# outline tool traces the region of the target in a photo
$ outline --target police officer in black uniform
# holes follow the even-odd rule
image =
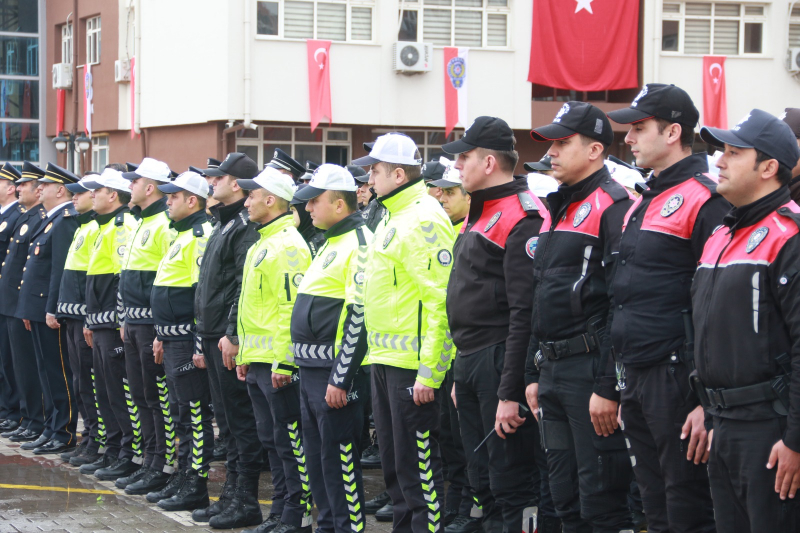
[[[692,365],[692,348],[687,344],[686,325],[691,307],[689,286],[705,242],[729,208],[729,204],[717,194],[715,181],[706,176],[708,166],[706,153],[692,154],[695,127],[699,114],[687,93],[673,85],[647,84],[629,107],[609,113],[611,120],[631,126],[626,138],[639,167],[653,169],[652,176],[624,219],[612,290],[613,304],[610,328],[621,395],[621,417],[650,532],[701,533],[714,531],[714,521],[706,468],[702,463],[706,447],[702,408],[689,389],[688,378]]]
[[[32,334],[37,372],[40,381],[46,415],[45,430],[51,437],[49,441],[33,450],[35,454],[51,454],[65,452],[76,447],[76,432],[78,412],[71,367],[67,350],[67,332],[56,316],[62,274],[73,235],[78,226],[75,217],[77,213],[71,202],[72,193],[64,186],[69,183],[77,183],[80,179],[70,172],[48,162],[44,176],[37,181],[42,208],[47,210],[47,217],[32,234],[28,258],[24,268],[16,316],[22,319]]]
[[[23,269],[30,252],[30,243],[33,236],[47,216],[47,212],[41,205],[38,193],[38,179],[44,176],[44,171],[29,162],[24,162],[21,177],[16,181],[20,204],[27,210],[17,220],[0,273],[0,312],[5,318],[8,328],[8,337],[10,344],[10,354],[2,353],[3,358],[11,356],[16,383],[20,394],[20,407],[22,415],[22,421],[16,433],[8,437],[13,442],[22,442],[23,449],[32,450],[48,442],[52,436],[51,429],[45,427],[44,406],[34,353],[33,337],[20,318],[15,318],[22,285]]]
[[[291,176],[296,183],[302,176],[308,172],[306,168],[280,148],[275,148],[274,150],[272,159],[264,167],[271,167],[276,169],[287,175]]]
[[[798,146],[800,146],[800,108],[786,108],[781,118],[790,128],[796,139]],[[789,185],[791,197],[796,203],[800,198],[800,161],[792,168],[792,179]]]
[[[631,516],[627,504],[627,494],[632,475],[624,439],[617,422],[619,395],[616,384],[610,338],[605,326],[610,303],[609,290],[624,215],[632,203],[624,187],[612,179],[604,163],[604,154],[613,141],[613,131],[605,113],[591,104],[573,101],[563,105],[551,124],[531,130],[534,141],[553,143],[548,151],[556,178],[561,182],[559,189],[547,196],[550,218],[545,222],[537,242],[532,242],[529,249],[534,258],[534,284],[532,334],[538,345],[539,382],[528,385],[529,398],[538,396],[538,417],[548,462],[551,493],[565,532],[593,531],[598,533],[631,531]]]
[[[0,434],[13,432],[17,430],[22,416],[20,409],[20,398],[14,374],[7,328],[4,316],[0,314]],[[20,172],[10,163],[5,163],[0,170],[0,264],[5,260],[10,238],[14,231],[18,219],[25,209],[17,202],[16,182],[21,176]]]
[[[720,168],[718,192],[734,206],[706,243],[692,286],[696,340],[695,360],[697,369],[691,380],[706,410],[706,422],[711,422],[709,472],[718,533],[770,531],[793,532],[800,530],[800,503],[796,500],[800,483],[800,315],[797,311],[800,297],[800,207],[791,198],[787,186],[800,152],[790,127],[770,114],[755,108],[731,130],[703,127],[700,136],[705,142],[725,149],[716,164]]]

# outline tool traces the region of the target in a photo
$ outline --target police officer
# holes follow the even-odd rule
[[[290,203],[290,209],[292,213],[295,227],[307,243],[311,252],[312,258],[316,257],[320,249],[324,244],[325,240],[324,233],[314,225],[309,213],[306,209],[306,203],[295,196]],[[299,185],[301,189],[306,186],[304,182]]]
[[[202,344],[196,336],[194,302],[200,267],[211,230],[205,211],[209,187],[204,178],[191,171],[180,174],[174,181],[157,186],[160,191],[169,195],[167,201],[170,229],[177,233],[171,242],[167,254],[161,259],[151,293],[151,306],[157,336],[153,343],[153,352],[157,361],[163,361],[165,372],[172,379],[178,403],[180,423],[190,428],[191,439],[182,439],[179,448],[179,474],[169,483],[178,490],[172,494],[165,488],[158,503],[161,508],[170,511],[182,511],[208,507],[209,503],[207,487],[208,466],[211,461],[214,441],[208,378],[196,365],[195,360],[202,357]],[[148,496],[159,494],[153,491]]]
[[[442,206],[453,224],[454,231],[458,236],[469,212],[470,202],[470,196],[466,191],[463,186],[459,171],[453,167],[448,167],[443,175],[440,179],[430,182],[430,185],[438,188],[442,191],[439,199]]]
[[[447,290],[448,319],[459,354],[454,364],[454,389],[471,485],[484,512],[483,523],[486,530],[521,530],[525,510],[536,505],[535,459],[537,432],[535,421],[525,406],[524,368],[530,337],[530,321],[533,249],[542,223],[544,208],[528,189],[526,181],[512,178],[518,159],[513,132],[504,120],[483,115],[477,118],[461,140],[442,146],[445,152],[459,155],[454,168],[459,170],[464,188],[471,194],[470,212],[454,251],[455,259]]]
[[[364,373],[359,370],[366,353],[366,331],[363,326],[363,288],[367,246],[372,236],[357,211],[356,182],[348,171],[336,165],[324,164],[316,169],[309,184],[296,192],[295,198],[304,203],[316,227],[325,230],[326,243],[312,263],[299,285],[291,322],[292,346],[296,363],[300,368],[300,388],[303,434],[312,494],[319,512],[318,531],[342,533],[361,530],[365,524],[363,483],[359,452],[364,415]]]
[[[307,173],[307,169],[301,164],[280,148],[275,148],[274,150],[272,159],[264,167],[270,167],[278,170],[282,173],[291,177],[296,183],[305,174]]]
[[[73,386],[73,377],[67,351],[67,335],[56,317],[61,279],[72,236],[78,226],[71,200],[72,193],[66,189],[65,184],[78,182],[79,178],[70,172],[49,162],[44,176],[38,180],[38,190],[42,207],[46,210],[46,219],[32,235],[28,258],[25,264],[16,316],[21,318],[32,334],[37,372],[40,381],[46,415],[45,430],[52,437],[49,441],[33,450],[35,454],[52,454],[65,452],[75,448],[77,444],[76,432],[78,412]]]
[[[556,178],[561,184],[557,191],[547,196],[550,219],[543,224],[539,238],[531,246],[534,257],[534,283],[532,321],[532,336],[538,343],[538,382],[528,385],[528,393],[542,428],[541,434],[548,461],[549,480],[556,510],[566,532],[592,531],[605,532],[633,531],[627,499],[632,473],[624,439],[616,421],[619,401],[609,335],[605,327],[610,302],[609,289],[624,216],[632,202],[624,187],[612,179],[604,163],[604,155],[614,138],[610,123],[603,112],[591,104],[572,101],[564,104],[551,124],[532,130],[531,137],[538,142],[553,141],[548,151]]]
[[[125,348],[125,361],[129,387],[139,413],[145,457],[140,469],[131,475],[116,481],[116,487],[125,489],[127,494],[142,495],[162,489],[175,469],[176,463],[175,437],[171,412],[165,407],[169,402],[169,390],[163,365],[156,363],[153,352],[153,342],[156,336],[151,301],[152,287],[160,261],[167,253],[174,236],[167,213],[166,199],[157,185],[170,182],[170,170],[166,163],[146,157],[134,171],[122,174],[131,184],[132,214],[138,218],[136,229],[132,232],[122,266],[119,284],[119,292],[123,308],[121,318],[121,332]]]
[[[402,134],[390,133],[377,138],[368,156],[352,161],[356,166],[370,165],[370,182],[378,197],[378,202],[389,211],[379,225],[369,249],[365,286],[365,326],[368,332],[369,362],[373,365],[371,370],[373,413],[386,486],[393,503],[393,531],[432,531],[442,527],[441,497],[444,493],[439,445],[440,405],[438,393],[453,354],[453,343],[446,323],[445,288],[450,272],[454,235],[451,224],[437,202],[426,194],[421,175],[422,159],[412,139]]]
[[[95,387],[91,346],[87,344],[83,334],[83,326],[86,314],[86,271],[94,241],[99,231],[92,205],[91,191],[83,185],[93,178],[87,173],[81,181],[64,185],[72,194],[72,203],[77,214],[74,218],[78,225],[69,245],[69,250],[62,275],[56,312],[56,317],[61,325],[66,331],[67,340],[66,345],[69,355],[73,378],[73,389],[84,428],[81,443],[76,453],[66,459],[72,466],[80,466],[94,462],[100,458],[100,449],[105,443],[105,427],[100,420],[94,391]],[[62,460],[70,454],[62,454]]]
[[[8,330],[4,316],[0,314],[0,434],[5,433],[11,434],[19,428],[22,415],[20,409],[20,398],[16,383],[11,356],[11,349],[8,338]],[[23,207],[18,203],[15,183],[21,176],[20,172],[10,163],[5,163],[0,170],[0,264],[5,260],[10,238],[14,231],[17,220],[24,211]]]
[[[295,191],[294,184],[288,176],[269,167],[252,180],[238,180],[239,186],[250,192],[246,203],[251,220],[258,224],[259,239],[249,250],[246,258],[238,314],[239,349],[236,360],[239,379],[246,380],[262,444],[269,452],[273,481],[279,494],[285,490],[284,505],[279,522],[273,526],[269,519],[254,531],[297,532],[310,532],[312,502],[303,444],[297,368],[294,363],[290,333],[292,310],[296,300],[297,289],[311,261],[310,252],[295,227],[287,209]]]
[[[101,459],[80,467],[81,473],[93,473],[98,479],[113,480],[127,476],[139,469],[142,460],[141,439],[137,409],[131,398],[125,366],[124,348],[119,329],[119,320],[122,310],[118,305],[118,283],[121,266],[130,235],[135,229],[136,223],[127,206],[130,201],[129,182],[122,177],[120,171],[106,167],[103,173],[84,183],[85,187],[92,189],[92,200],[99,231],[94,241],[87,269],[86,286],[86,312],[84,335],[87,344],[92,347],[97,401],[106,432],[106,450]]]
[[[796,139],[798,145],[800,148],[800,108],[786,108],[781,118],[790,128]],[[800,198],[800,160],[792,169],[792,179],[789,185],[791,197],[796,203]]]
[[[800,486],[800,430],[798,412],[800,405],[800,316],[797,312],[800,278],[797,274],[800,257],[800,207],[791,199],[787,185],[800,154],[794,135],[786,124],[762,110],[754,109],[731,130],[703,127],[700,134],[706,143],[725,149],[716,164],[720,170],[718,192],[734,206],[706,243],[692,286],[696,340],[694,385],[713,427],[709,430],[710,450],[708,468],[718,533],[800,530],[800,505],[795,497]]]
[[[688,378],[692,365],[692,348],[687,345],[686,326],[691,306],[689,286],[705,242],[730,206],[716,191],[716,183],[703,174],[709,170],[705,153],[692,155],[694,130],[699,114],[687,93],[673,85],[647,84],[629,107],[609,113],[611,120],[631,126],[626,138],[639,167],[654,169],[645,189],[625,216],[613,284],[613,318],[609,318],[621,396],[621,416],[650,531],[659,532],[709,532],[715,529],[706,467],[702,463],[706,447],[702,408],[688,388]]]
[[[259,478],[261,467],[262,447],[257,434],[255,417],[246,384],[237,379],[235,357],[239,339],[237,332],[237,314],[244,264],[248,248],[259,238],[254,223],[250,222],[245,205],[245,194],[235,180],[253,178],[258,172],[256,163],[242,153],[230,154],[217,169],[210,167],[204,171],[212,175],[213,195],[220,203],[212,209],[214,225],[201,266],[195,301],[198,334],[202,340],[204,360],[213,395],[216,388],[218,398],[214,398],[215,414],[219,428],[229,432],[226,451],[226,479],[219,499],[207,508],[193,511],[192,518],[199,522],[214,520],[213,527],[243,527],[261,523],[263,518],[257,505],[248,504],[248,495]],[[283,504],[273,503],[273,511]]]
[[[0,272],[0,315],[4,316],[8,333],[9,350],[1,352],[5,368],[13,368],[14,379],[20,395],[20,407],[22,418],[20,425],[12,434],[4,434],[13,442],[22,442],[25,450],[32,450],[48,442],[52,436],[50,428],[45,427],[43,397],[35,360],[32,334],[25,326],[22,320],[15,317],[22,285],[23,269],[30,251],[30,241],[47,216],[47,212],[41,204],[38,193],[38,179],[44,176],[44,171],[29,162],[24,162],[22,171],[22,175],[16,182],[19,204],[25,211],[17,218]]]

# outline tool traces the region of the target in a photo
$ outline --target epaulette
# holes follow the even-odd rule
[[[366,238],[363,231],[363,226],[360,226],[355,229],[357,237],[359,244],[359,246],[366,246],[367,244]]]
[[[600,188],[610,196],[615,203],[621,201],[630,199],[627,189],[614,179],[609,177],[609,179],[604,181],[600,184]]]
[[[698,172],[694,174],[694,179],[699,183],[704,186],[712,193],[716,193],[716,189],[718,182],[711,173],[704,173]]]
[[[43,220],[47,218],[47,211],[39,204],[40,209],[39,210],[39,214],[41,219],[43,219]]]
[[[124,211],[115,216],[115,225],[119,227],[123,225],[124,223],[125,216],[126,212]]]
[[[22,204],[17,204],[18,209],[21,214],[23,214],[27,212],[26,208],[21,205]]]
[[[783,206],[776,211],[781,215],[791,219],[798,227],[800,230],[800,213],[796,213],[792,211],[787,207]]]
[[[518,199],[524,211],[529,212],[538,212],[539,208],[535,201],[533,200],[531,191],[525,190],[527,191],[522,191],[517,194]]]
[[[71,217],[71,215],[69,209],[65,209],[63,213],[63,217],[68,218],[66,217]]]
[[[205,235],[205,230],[202,224],[198,224],[194,226],[193,227],[193,232],[194,236],[199,237],[201,237]]]

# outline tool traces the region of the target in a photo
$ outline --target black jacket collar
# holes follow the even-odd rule
[[[210,208],[211,211],[214,218],[222,224],[226,224],[232,219],[243,209],[245,209],[244,204],[246,200],[246,197],[243,198],[229,205],[218,204]]]
[[[656,195],[668,189],[686,181],[696,175],[708,172],[708,162],[706,154],[702,152],[690,156],[683,159],[662,171],[657,177],[653,177],[646,182],[647,187]]]
[[[89,211],[75,216],[76,221],[81,225],[87,224],[96,218],[96,214],[93,210],[89,210]]]
[[[102,215],[98,214],[96,216],[96,220],[99,225],[102,226],[115,218],[119,213],[128,211],[128,206],[121,206],[114,211],[110,213]]]
[[[196,226],[200,226],[207,221],[207,215],[205,210],[200,210],[179,221],[174,221],[169,225],[180,233]]]
[[[752,225],[763,219],[776,210],[790,201],[791,199],[788,187],[782,185],[780,188],[752,203],[739,207],[734,207],[723,219],[723,224],[733,230],[743,227],[747,227]]]
[[[328,239],[342,235],[357,228],[365,225],[364,219],[359,212],[355,212],[335,224],[324,233],[325,238]]]
[[[167,210],[167,201],[166,197],[163,197],[158,200],[144,209],[142,209],[138,206],[134,206],[131,210],[131,213],[135,216],[143,219],[151,217],[159,213],[163,212]]]
[[[579,202],[585,199],[603,183],[611,179],[607,168],[605,165],[584,179],[572,185],[561,184],[556,191],[547,195],[547,200],[552,218],[557,218],[562,208],[568,206],[572,203]]]
[[[471,193],[471,200],[468,218],[471,221],[477,221],[480,217],[483,211],[483,206],[486,201],[494,200],[516,195],[520,193],[528,190],[528,185],[526,180],[512,180],[510,182],[480,190]]]

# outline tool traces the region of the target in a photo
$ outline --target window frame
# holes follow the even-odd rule
[[[360,44],[376,44],[376,20],[377,0],[289,0],[314,4],[313,17],[313,31],[311,39],[323,39],[318,36],[318,12],[317,5],[326,3],[346,6],[345,18],[346,22],[346,37],[344,41],[340,40],[326,39],[337,43]],[[258,34],[257,12],[254,27],[254,32],[256,40],[304,42],[308,39],[303,38],[285,37],[285,0],[256,0],[255,5],[257,11],[259,2],[278,3],[278,35]],[[352,39],[352,10],[354,8],[371,8],[371,18],[370,22],[371,36],[370,40]]]
[[[425,5],[425,0],[405,0],[402,4],[403,11],[417,11],[417,42],[426,42],[424,38],[424,10],[441,11],[451,11],[450,45],[433,44],[435,48],[466,46],[455,44],[456,28],[456,11],[482,12],[481,25],[481,46],[467,46],[471,49],[506,50],[511,49],[511,33],[512,29],[511,18],[513,13],[512,4],[513,0],[508,0],[507,6],[492,6],[488,5],[489,0],[482,0],[484,6],[476,7],[456,6],[453,0],[450,6],[436,5]],[[495,15],[501,14],[506,16],[506,43],[502,46],[489,46],[488,41],[488,25],[489,15]],[[408,2],[413,2],[409,6]]]
[[[659,52],[665,56],[701,57],[705,55],[724,55],[737,58],[764,58],[770,56],[769,49],[768,26],[771,4],[764,2],[755,2],[707,0],[664,0],[661,5],[659,32],[660,36]],[[709,51],[705,53],[685,53],[685,47],[686,19],[695,20],[710,20],[709,31]],[[726,54],[714,51],[714,32],[716,20],[727,21],[738,21],[738,49],[736,54]],[[762,24],[761,43],[761,53],[745,52],[745,29],[747,23],[758,23]],[[663,22],[669,20],[678,21],[678,51],[663,50]],[[707,4],[711,6],[711,15],[686,15],[686,3]],[[716,5],[735,5],[740,7],[738,16],[716,15]],[[747,7],[758,7],[763,9],[763,15],[747,15],[745,11]],[[663,10],[665,4],[677,4],[679,8],[679,13],[667,13]]]
[[[93,135],[91,140],[92,144],[91,151],[91,169],[95,171],[102,172],[102,169],[110,162],[110,144],[108,135]],[[105,152],[105,164],[100,164],[99,160],[101,152]]]
[[[348,151],[348,161],[352,160],[352,128],[336,127],[319,127],[323,141],[311,141],[297,140],[297,130],[308,130],[308,125],[302,126],[282,124],[258,124],[258,137],[235,137],[236,151],[240,151],[238,146],[253,146],[258,148],[258,158],[256,162],[259,168],[263,168],[272,158],[272,154],[265,156],[264,144],[271,143],[281,145],[287,145],[291,147],[289,155],[294,158],[296,153],[295,147],[299,145],[312,146],[320,146],[324,157],[325,148],[329,146],[347,147]],[[283,141],[274,141],[264,138],[264,128],[290,128],[292,132],[291,140]],[[328,140],[328,132],[347,132],[347,141]],[[297,161],[304,166],[305,161]],[[317,163],[323,164],[324,160]]]
[[[101,15],[86,18],[86,64],[91,65],[96,65],[100,63],[101,59]],[[96,57],[93,57],[93,40],[96,45]],[[97,25],[96,27],[90,27],[91,24],[96,21]]]
[[[74,27],[71,22],[61,25],[61,62],[63,63],[72,64],[73,60],[74,42]]]
[[[798,34],[800,35],[800,3],[795,4],[792,10],[789,14],[789,19],[787,27],[787,33],[788,31],[787,39],[789,48],[793,48],[800,47],[800,38],[799,36],[796,44],[792,44],[791,37],[791,30],[792,26],[797,26]]]

